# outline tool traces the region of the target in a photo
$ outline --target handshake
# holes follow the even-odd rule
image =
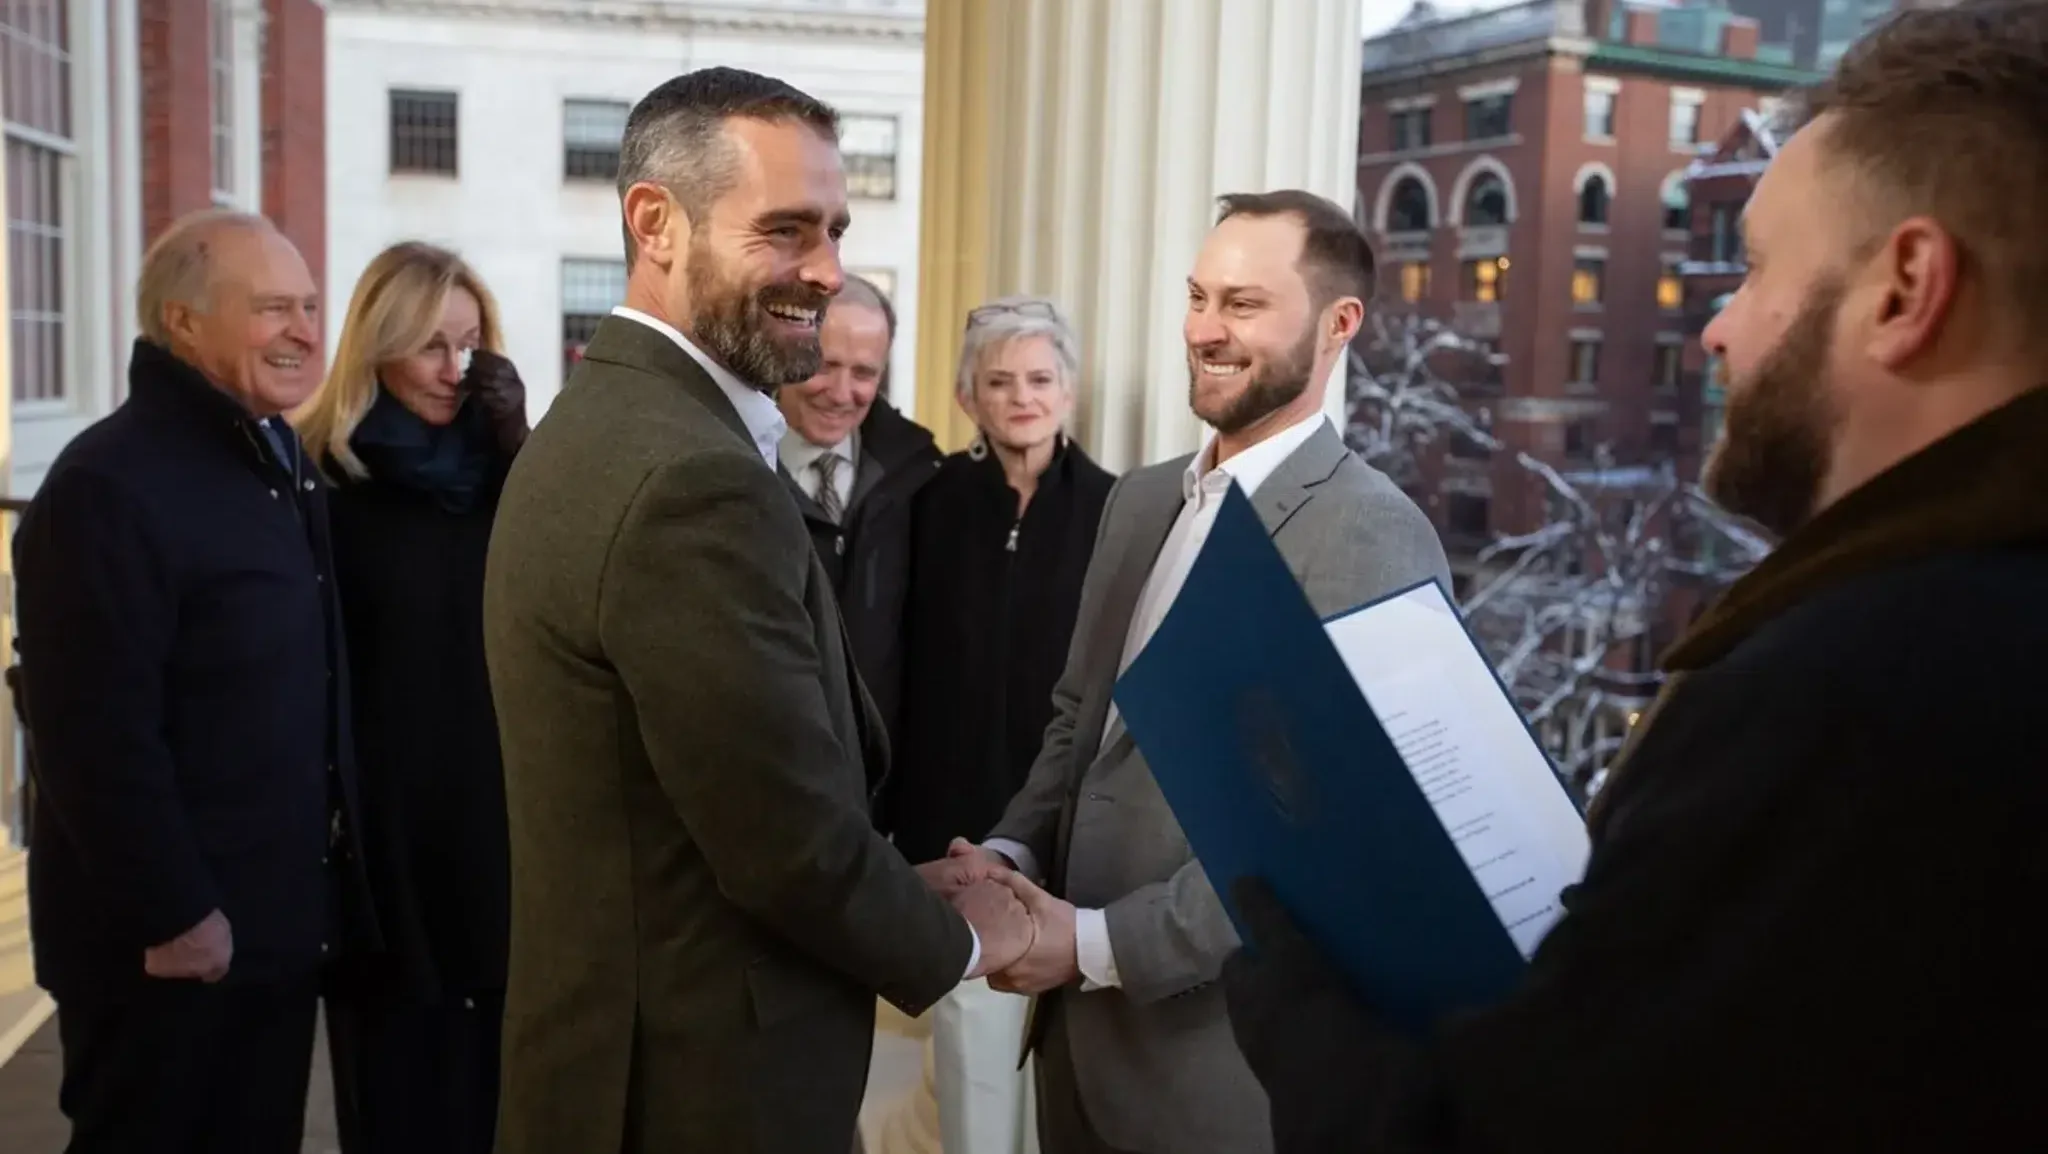
[[[981,954],[969,978],[986,977],[994,989],[1016,994],[1035,995],[1079,980],[1074,907],[1043,890],[1014,869],[1009,860],[963,839],[953,840],[946,857],[915,868],[932,890],[949,900],[979,936]]]

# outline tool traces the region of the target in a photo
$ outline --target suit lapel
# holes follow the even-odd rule
[[[1099,627],[1090,640],[1095,649],[1090,664],[1090,678],[1082,697],[1084,712],[1075,733],[1080,770],[1092,763],[1101,741],[1114,681],[1120,669],[1130,626],[1148,578],[1185,501],[1181,473],[1174,472],[1155,489],[1130,493],[1127,498],[1137,501],[1114,580],[1107,594]]]
[[[704,368],[673,339],[638,321],[614,315],[603,319],[586,347],[583,360],[650,372],[679,384],[683,391],[718,419],[748,450],[758,452],[751,434],[737,410]]]
[[[1332,427],[1326,421],[1300,446],[1285,459],[1252,496],[1252,506],[1271,535],[1276,535],[1313,496],[1315,489],[1330,478],[1350,452]]]

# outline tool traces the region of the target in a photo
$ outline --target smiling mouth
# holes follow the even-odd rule
[[[263,362],[268,366],[282,371],[293,372],[299,370],[304,364],[304,358],[279,355],[267,355],[263,357]]]
[[[1197,367],[1204,376],[1232,376],[1242,372],[1249,368],[1249,362],[1212,360],[1207,358],[1197,358]]]
[[[767,304],[762,307],[772,316],[788,324],[805,328],[817,328],[821,310],[785,304]]]

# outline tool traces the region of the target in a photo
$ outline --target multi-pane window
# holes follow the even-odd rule
[[[1666,312],[1677,312],[1682,308],[1684,299],[1683,283],[1679,267],[1675,264],[1667,261],[1663,268],[1656,286],[1656,298],[1659,309]]]
[[[234,31],[230,0],[211,0],[209,7],[209,62],[212,139],[212,195],[216,204],[224,205],[232,203],[235,193],[234,102]]]
[[[0,6],[0,75],[4,75],[4,104],[0,104],[6,147],[9,335],[13,397],[20,402],[55,402],[65,398],[71,345],[72,191],[75,142],[73,138],[68,3],[14,3]]]
[[[1399,282],[1401,298],[1408,303],[1419,303],[1428,297],[1431,283],[1430,266],[1426,260],[1409,260],[1401,263],[1399,267]]]
[[[1464,287],[1466,300],[1482,303],[1497,303],[1504,298],[1509,261],[1505,256],[1480,260],[1468,261],[1464,264]]]
[[[1406,176],[1396,185],[1390,199],[1387,220],[1387,232],[1400,233],[1427,231],[1432,227],[1430,195],[1420,180],[1412,176]]]
[[[1670,106],[1669,137],[1672,147],[1689,149],[1699,143],[1701,104],[1698,100],[1674,95]]]
[[[389,92],[390,144],[390,172],[395,173],[454,175],[458,173],[458,98],[456,93],[394,89]]]
[[[612,181],[616,178],[625,128],[631,107],[624,102],[571,99],[564,101],[564,179]]]
[[[1508,201],[1506,184],[1496,173],[1486,172],[1476,177],[1470,185],[1463,210],[1463,224],[1468,227],[1494,227],[1508,224]]]
[[[1657,389],[1670,391],[1678,388],[1682,366],[1682,346],[1674,343],[1656,345],[1654,368],[1654,384]]]
[[[1690,231],[1690,197],[1683,172],[1669,175],[1660,191],[1663,208],[1663,228],[1667,231]]]
[[[585,347],[601,322],[625,298],[627,271],[623,260],[563,259],[561,273],[561,303],[564,350],[563,375],[565,379],[581,359]]]
[[[1598,339],[1578,339],[1572,341],[1570,348],[1570,383],[1589,385],[1597,383],[1601,344]]]
[[[1737,226],[1738,208],[1729,204],[1717,204],[1712,207],[1710,218],[1710,260],[1719,263],[1735,263],[1741,260],[1742,248],[1740,232]]]
[[[1465,103],[1466,139],[1474,141],[1501,138],[1511,134],[1512,93],[1499,93],[1470,100]]]
[[[1429,147],[1432,142],[1432,107],[1419,107],[1390,113],[1393,151],[1417,150]]]
[[[896,172],[898,145],[898,121],[894,116],[847,114],[840,119],[840,150],[843,161],[849,198],[892,201],[896,196]]]
[[[1609,141],[1615,138],[1616,109],[1618,94],[1610,89],[1588,88],[1584,95],[1584,137],[1593,141]]]
[[[1571,297],[1575,306],[1591,306],[1600,304],[1604,297],[1604,275],[1605,259],[1582,257],[1575,260],[1571,283]]]

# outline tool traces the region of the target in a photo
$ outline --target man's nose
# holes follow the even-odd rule
[[[1184,324],[1184,339],[1192,350],[1221,344],[1228,339],[1227,331],[1214,316],[1203,311],[1190,309]]]
[[[319,341],[319,332],[312,311],[303,308],[292,310],[291,319],[286,331],[287,335],[311,349],[317,348]]]
[[[844,270],[835,247],[821,244],[806,263],[800,274],[802,280],[828,295],[836,295],[844,285]]]

